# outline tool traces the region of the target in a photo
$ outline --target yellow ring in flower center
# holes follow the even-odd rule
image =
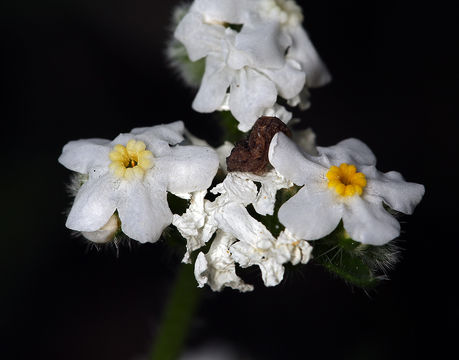
[[[367,183],[365,175],[362,173],[357,171],[355,166],[343,163],[338,167],[332,165],[326,175],[328,182],[328,187],[334,189],[338,195],[347,197],[348,196],[352,196],[356,194],[361,195],[363,190]]]
[[[131,179],[136,178],[141,180],[147,170],[153,167],[153,155],[151,151],[146,150],[146,146],[144,142],[132,139],[124,146],[119,144],[115,145],[113,149],[109,154],[111,162],[109,166],[110,170],[119,178]]]

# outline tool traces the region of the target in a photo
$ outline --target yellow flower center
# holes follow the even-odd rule
[[[153,155],[151,151],[146,150],[146,146],[144,142],[132,139],[124,146],[119,144],[114,146],[113,150],[109,154],[111,162],[109,166],[110,170],[119,178],[132,179],[142,179],[147,170],[153,167]]]
[[[347,197],[352,196],[356,194],[361,195],[363,190],[367,183],[365,175],[362,173],[357,171],[355,166],[343,163],[338,167],[332,165],[326,175],[328,179],[328,187],[334,189],[338,195]]]

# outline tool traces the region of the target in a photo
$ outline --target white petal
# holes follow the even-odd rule
[[[285,36],[280,30],[280,24],[272,21],[258,22],[254,24],[250,24],[244,25],[240,32],[236,35],[235,44],[236,48],[248,54],[251,60],[250,66],[256,68],[279,69],[283,67],[285,63],[285,51],[290,45],[290,38]]]
[[[276,286],[282,281],[285,269],[281,262],[279,262],[276,258],[268,256],[262,252],[246,243],[241,241],[240,241],[232,245],[230,249],[233,257],[240,266],[244,268],[255,265],[259,266],[265,286]]]
[[[276,103],[270,108],[266,108],[263,113],[264,116],[270,116],[279,118],[280,120],[286,124],[290,123],[289,122],[292,118],[292,113],[288,111],[287,111],[285,107]]]
[[[212,112],[219,108],[224,102],[227,91],[234,76],[235,76],[234,71],[227,67],[225,63],[219,59],[213,56],[208,56],[206,59],[206,66],[204,75],[198,92],[192,104],[193,109],[199,112],[207,113]]]
[[[240,240],[230,248],[233,258],[243,267],[255,265],[259,266],[262,273],[262,277],[266,286],[275,286],[282,280],[284,272],[282,264],[290,259],[287,249],[279,249],[279,251],[275,251],[274,244],[275,240],[272,235],[263,224],[252,218],[243,205],[234,203],[229,203],[222,208],[221,211],[215,214],[215,218],[220,228],[231,235]]]
[[[273,106],[277,98],[277,91],[273,82],[265,76],[250,68],[244,68],[237,72],[237,76],[233,81],[231,85],[230,96],[230,104],[231,112],[239,122],[238,128],[242,131],[247,131],[252,127],[255,122],[263,113],[265,109]]]
[[[228,248],[237,240],[234,237],[221,231],[218,231],[207,254],[199,253],[195,265],[195,276],[201,288],[207,283],[213,291],[221,291],[224,287],[228,287],[239,290],[242,292],[251,291],[253,290],[253,286],[245,284],[242,279],[236,275],[235,267],[235,263]]]
[[[92,242],[100,244],[111,242],[114,238],[119,229],[120,224],[117,214],[113,214],[105,225],[99,229],[95,231],[89,232],[82,231],[81,233],[84,237]]]
[[[173,218],[173,225],[176,226],[181,235],[187,240],[186,252],[182,261],[184,263],[189,263],[191,253],[196,250],[205,245],[207,241],[211,238],[216,229],[216,227],[213,222],[209,219],[205,210],[205,202],[204,197],[208,191],[202,191],[193,193],[191,199],[190,204],[185,213],[180,216],[175,214]]]
[[[276,244],[277,247],[286,246],[290,254],[290,261],[294,266],[300,263],[305,264],[311,259],[313,247],[306,241],[300,238],[295,237],[288,229],[286,229],[280,233],[277,239]]]
[[[303,151],[291,140],[285,135],[285,134],[278,132],[273,138],[271,142],[268,156],[270,162],[278,172],[286,178],[298,185],[303,185],[309,182],[316,182],[324,176],[327,170],[327,169],[305,158]]]
[[[243,205],[235,203],[227,203],[221,211],[215,214],[215,219],[222,230],[232,235],[236,238],[256,248],[262,249],[266,249],[270,248],[274,239],[272,235],[263,224],[251,217],[247,210]]]
[[[58,160],[61,164],[70,170],[84,174],[88,174],[94,167],[105,167],[110,163],[109,154],[111,150],[109,140],[101,139],[86,139],[82,140],[72,141],[66,144]]]
[[[168,179],[168,186],[167,190],[173,193],[182,193],[193,192],[207,189],[211,184],[214,177],[218,169],[219,162],[217,153],[211,147],[207,147],[188,145],[190,146],[177,146],[173,147],[168,155],[156,158],[155,167],[155,172],[162,172]]]
[[[296,194],[281,206],[278,215],[279,221],[291,232],[297,237],[307,240],[317,240],[331,233],[337,226],[341,219],[343,211],[343,205],[335,200],[332,193],[329,189],[321,189],[318,187],[307,184]]]
[[[110,173],[106,173],[104,176],[91,178],[80,188],[66,222],[66,226],[73,230],[91,232],[98,230],[106,224],[115,211],[117,206],[118,188],[119,183],[114,180]]]
[[[183,43],[188,53],[188,56],[191,61],[195,61],[206,56],[213,51],[218,50],[222,45],[221,43],[225,36],[225,28],[220,25],[212,24],[212,25],[204,23],[204,17],[200,14],[193,12],[189,12],[182,20],[176,28],[174,35],[177,39]]]
[[[397,220],[384,209],[381,201],[377,198],[372,202],[367,201],[356,195],[345,209],[343,215],[343,223],[344,227],[352,239],[365,244],[378,245],[382,245],[396,238],[400,233],[400,225]]]
[[[171,145],[177,144],[183,141],[184,139],[183,135],[185,131],[185,129],[183,121],[176,121],[171,123],[159,125],[148,127],[135,128],[131,130],[131,134],[138,135],[143,137],[147,139],[149,138],[153,138],[165,141],[166,142]]]
[[[147,149],[153,153],[154,157],[163,156],[170,153],[170,145],[178,144],[184,140],[183,133],[184,135],[184,126],[182,121],[177,121],[172,123],[150,127],[135,128],[128,134],[122,134],[112,142],[118,141],[117,143],[125,144],[132,138],[143,141],[147,145]]]
[[[264,68],[259,70],[275,83],[279,95],[285,99],[290,99],[300,94],[304,86],[306,77],[305,73],[301,69],[298,63],[290,59],[288,59],[281,68],[277,69],[272,69]]]
[[[256,212],[262,215],[270,214],[271,216],[273,213],[276,200],[276,194],[279,189],[288,188],[294,185],[292,183],[281,175],[274,169],[273,169],[268,172],[262,175],[257,175],[250,173],[241,173],[241,176],[253,181],[261,183],[261,186],[253,205]]]
[[[123,194],[119,201],[118,209],[122,230],[127,236],[142,243],[149,242],[154,242],[159,239],[163,231],[172,221],[172,214],[169,208],[167,201],[165,185],[161,185],[160,183],[152,184],[145,181],[126,181],[121,184],[120,190]]]
[[[195,0],[192,6],[192,10],[202,13],[208,22],[214,21],[227,22],[233,24],[240,24],[244,22],[248,12],[254,5],[249,1],[243,0],[221,0],[217,1],[213,0]]]
[[[353,138],[348,139],[344,140],[333,146],[329,147],[317,147],[318,152],[322,155],[324,155],[328,158],[329,164],[338,166],[342,163],[346,163],[356,165],[359,172],[359,166],[367,166],[376,164],[376,157],[368,146],[360,140]],[[328,166],[330,165],[326,164],[324,165]]]
[[[222,206],[229,202],[242,204],[245,206],[254,202],[257,196],[257,186],[249,179],[248,179],[242,174],[238,172],[232,172],[227,174],[227,175],[222,183],[216,185],[210,192],[214,194],[222,194],[213,203],[209,204],[210,208],[217,208]]]
[[[382,200],[394,210],[411,215],[417,205],[421,200],[425,192],[424,186],[420,184],[405,181],[400,173],[393,171],[386,173],[380,172],[374,168],[366,168],[362,170],[367,176],[368,180],[366,190],[371,195],[380,197]]]
[[[196,260],[195,261],[194,274],[196,279],[198,283],[198,287],[202,288],[206,284],[208,283],[208,263],[204,253],[200,252],[197,256]]]
[[[227,170],[226,158],[229,157],[234,146],[233,144],[225,140],[224,144],[217,148],[216,151],[218,155],[219,159],[219,163],[221,168],[226,174]]]
[[[302,69],[306,74],[306,82],[308,87],[316,87],[323,86],[331,80],[331,75],[322,61],[302,26],[289,27],[289,34],[291,35],[293,42],[291,47],[289,50],[287,57],[298,61],[301,65]]]

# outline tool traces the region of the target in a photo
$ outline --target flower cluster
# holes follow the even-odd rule
[[[72,186],[75,197],[65,225],[96,244],[112,243],[122,234],[141,243],[158,241],[167,228],[174,227],[184,243],[183,263],[193,263],[198,287],[207,285],[216,292],[228,287],[244,292],[253,290],[253,285],[245,283],[242,269],[257,265],[265,286],[276,286],[283,280],[287,265],[307,264],[313,258],[346,280],[363,287],[372,285],[378,277],[377,270],[385,271],[394,261],[396,247],[388,245],[401,234],[397,214],[411,214],[424,195],[424,186],[405,181],[400,173],[394,171],[383,173],[376,169],[376,157],[361,140],[350,138],[330,147],[316,146],[313,130],[296,131],[286,126],[292,116],[287,106],[306,109],[308,101],[308,88],[327,84],[330,76],[302,26],[303,12],[293,0],[196,0],[189,6],[181,8],[169,53],[174,63],[188,79],[197,79],[199,88],[192,106],[198,112],[230,111],[240,131],[251,132],[249,138],[233,144],[227,141],[215,149],[188,132],[181,121],[133,130],[112,140],[94,139],[71,141],[63,149],[59,162],[77,174]],[[184,201],[187,207],[182,211],[175,211],[168,193]],[[196,77],[189,63],[204,61],[203,77]],[[340,255],[337,263],[329,254]]]
[[[240,131],[248,131],[261,115],[276,115],[287,123],[293,115],[283,107],[276,103],[278,97],[285,99],[290,106],[300,105],[303,109],[308,106],[308,88],[324,85],[330,80],[330,76],[301,24],[303,16],[300,8],[291,0],[218,1],[212,0],[196,0],[178,25],[174,35],[185,47],[190,61],[205,59],[205,69],[199,89],[191,107],[197,111],[207,113],[219,110],[229,110],[238,121]]]

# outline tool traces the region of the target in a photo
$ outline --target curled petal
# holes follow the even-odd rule
[[[400,235],[400,225],[398,221],[384,209],[381,199],[375,198],[372,202],[366,201],[360,197],[354,197],[349,205],[345,209],[343,216],[343,223],[344,227],[352,239],[365,244],[378,245],[383,245]]]
[[[424,186],[420,184],[405,181],[400,173],[393,171],[385,173],[380,172],[374,168],[363,170],[371,180],[368,181],[367,192],[373,196],[379,196],[388,205],[394,210],[407,214],[412,214],[415,208],[421,200],[425,192]]]
[[[251,180],[246,178],[236,171],[227,175],[223,182],[211,189],[211,193],[216,194],[221,194],[211,207],[220,207],[230,202],[242,204],[245,206],[255,201],[257,194],[257,187]]]
[[[245,177],[261,184],[259,191],[253,205],[256,212],[262,215],[273,215],[276,198],[276,194],[279,189],[288,188],[294,185],[292,183],[281,175],[274,169],[273,169],[268,172],[262,175],[257,175],[250,173],[241,173],[241,176]]]
[[[311,259],[312,251],[313,247],[306,241],[302,239],[296,237],[288,230],[286,229],[280,233],[277,239],[276,244],[277,247],[286,246],[290,254],[290,261],[294,266],[300,263],[305,264]]]
[[[337,165],[338,167],[341,163],[356,164],[364,166],[376,165],[376,157],[368,146],[360,140],[353,138],[344,140],[333,146],[327,147],[317,147],[319,154],[324,155],[322,159],[329,159],[324,165],[328,167],[332,165]]]
[[[190,259],[191,253],[205,245],[207,241],[211,238],[216,229],[216,227],[213,222],[209,218],[205,210],[205,202],[204,197],[208,191],[203,190],[192,194],[190,205],[184,214],[180,216],[175,214],[174,213],[172,225],[176,226],[181,235],[187,240],[186,252],[182,261],[184,263],[189,263]]]
[[[239,290],[242,292],[253,291],[253,286],[244,283],[242,279],[236,275],[235,267],[235,263],[229,250],[230,246],[237,240],[234,237],[220,230],[217,233],[207,254],[201,252],[199,253],[195,263],[195,276],[200,287],[204,287],[204,284],[208,284],[213,291],[221,291],[224,287],[228,287]]]
[[[233,257],[240,266],[244,268],[255,265],[259,266],[265,286],[276,286],[282,281],[285,269],[282,263],[287,261],[278,261],[276,258],[268,256],[262,252],[259,251],[255,248],[246,243],[240,241],[232,245],[230,249]],[[288,257],[288,252],[286,252],[282,260],[286,260]]]
[[[110,174],[106,173],[105,175],[97,178],[90,178],[80,189],[75,199],[74,203],[67,219],[66,225],[69,229],[87,232],[93,232],[102,228],[108,221],[115,211],[117,206],[116,195],[119,184],[112,178]]]

